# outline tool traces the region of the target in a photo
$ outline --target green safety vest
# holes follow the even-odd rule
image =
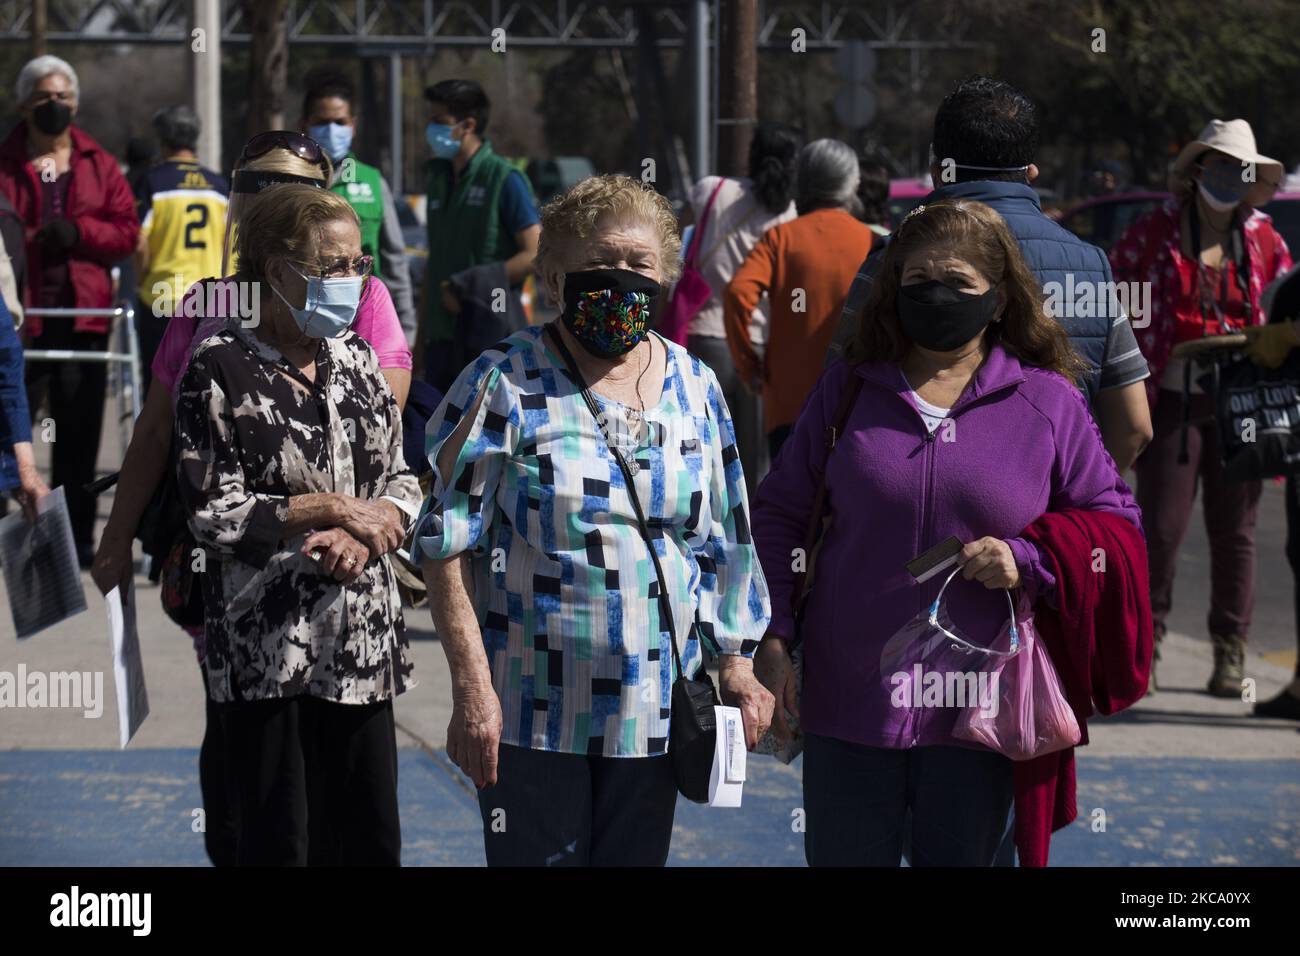
[[[383,195],[380,172],[376,167],[360,162],[351,151],[337,164],[340,171],[330,189],[350,202],[360,221],[362,254],[374,257],[374,275],[383,278],[380,248],[380,235],[384,216]]]
[[[427,203],[428,262],[426,267],[425,332],[429,340],[450,341],[454,336],[455,318],[443,308],[439,284],[456,273],[476,265],[507,260],[519,250],[514,237],[500,229],[499,205],[502,189],[514,166],[494,152],[485,140],[453,183],[451,160],[431,159],[426,166],[428,183]]]

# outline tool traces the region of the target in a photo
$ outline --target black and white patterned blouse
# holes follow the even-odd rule
[[[209,697],[220,702],[308,695],[345,703],[370,703],[388,699],[415,685],[397,588],[387,556],[370,560],[358,581],[344,587],[301,550],[308,533],[284,534],[290,496],[330,491],[371,501],[389,497],[407,516],[417,512],[421,499],[418,482],[403,460],[400,413],[369,346],[353,333],[323,341],[316,360],[316,381],[312,384],[277,351],[234,321],[199,345],[180,386],[176,424],[180,492],[194,534],[205,555],[206,658]]]

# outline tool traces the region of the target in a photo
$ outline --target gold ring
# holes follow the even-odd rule
[[[353,567],[356,563],[355,557],[349,557],[347,564],[348,567]]]

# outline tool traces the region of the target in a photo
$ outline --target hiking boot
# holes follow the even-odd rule
[[[1214,670],[1207,684],[1207,690],[1213,696],[1227,698],[1240,698],[1244,676],[1244,662],[1246,642],[1243,637],[1235,635],[1212,635],[1214,659]]]

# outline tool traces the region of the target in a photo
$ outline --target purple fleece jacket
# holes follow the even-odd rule
[[[898,365],[881,363],[852,367],[839,360],[828,367],[807,400],[792,433],[754,498],[753,535],[771,595],[771,633],[789,639],[795,634],[789,599],[794,580],[793,555],[802,545],[824,456],[824,431],[834,417],[850,374],[866,380],[828,463],[827,492],[830,524],[823,538],[802,630],[805,658],[800,720],[805,731],[865,745],[891,748],[958,743],[951,736],[955,708],[924,708],[924,713],[892,704],[890,676],[880,674],[880,654],[887,640],[928,610],[948,572],[917,585],[903,564],[953,535],[965,543],[987,535],[1007,540],[1016,558],[1028,603],[1054,599],[1055,582],[1035,546],[1018,535],[1041,514],[1073,508],[1117,512],[1140,528],[1140,510],[1105,447],[1081,394],[1060,375],[1025,365],[996,345],[941,427],[929,434]],[[943,603],[957,631],[980,645],[990,645],[1008,618],[1005,594],[958,576],[945,593]],[[978,670],[986,657],[972,655],[969,670]]]

